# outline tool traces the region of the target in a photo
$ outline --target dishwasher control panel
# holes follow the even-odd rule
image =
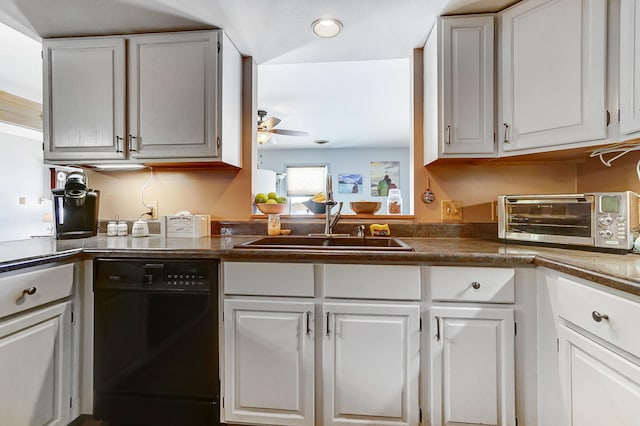
[[[209,291],[217,280],[217,272],[218,262],[214,260],[189,260],[127,259],[99,259],[94,260],[94,289],[145,290],[162,290],[185,291]]]

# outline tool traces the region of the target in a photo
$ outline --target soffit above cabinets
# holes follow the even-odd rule
[[[493,12],[512,4],[514,0],[407,0],[403,1],[339,0],[308,1],[288,0],[191,0],[187,2],[176,2],[172,0],[0,0],[0,21],[36,39],[73,36],[122,34],[197,29],[223,28],[241,53],[246,56],[253,56],[257,63],[302,63],[408,58],[412,50],[423,45],[434,18],[443,13]],[[310,24],[319,17],[333,17],[339,19],[344,27],[342,33],[334,39],[319,39],[312,34]]]

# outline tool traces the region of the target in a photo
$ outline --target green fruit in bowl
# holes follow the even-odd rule
[[[268,200],[268,196],[266,194],[262,193],[259,193],[255,195],[255,203],[264,203]]]
[[[266,200],[267,205],[268,204],[277,204],[277,203],[276,199],[270,199],[272,198]]]
[[[274,192],[269,192],[267,195],[268,199],[278,200],[277,199],[278,197],[276,193]]]
[[[277,198],[277,203],[282,204],[286,204],[288,201],[286,197],[282,196],[278,197]]]

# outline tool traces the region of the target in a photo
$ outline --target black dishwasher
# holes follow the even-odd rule
[[[94,417],[111,425],[195,426],[219,424],[218,318],[217,288],[218,262],[211,260],[177,260],[100,258],[94,261]]]

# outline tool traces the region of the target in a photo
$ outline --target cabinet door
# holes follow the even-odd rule
[[[228,300],[224,300],[224,334],[225,338],[224,367],[224,417],[226,422],[244,422],[274,425],[314,425],[314,383],[313,318],[314,304],[305,302],[279,302],[248,300]]]
[[[44,124],[45,160],[108,160],[125,158],[124,138],[125,134],[125,43],[123,38],[87,38],[83,39],[69,39],[43,40],[44,92],[43,112]]]
[[[494,118],[493,111],[494,87],[493,56],[494,35],[493,16],[481,16],[479,17],[464,17],[442,18],[441,32],[442,40],[442,66],[441,70],[442,86],[442,127],[440,140],[443,154],[457,154],[494,153]]]
[[[0,410],[1,424],[38,426],[67,425],[69,421],[70,384],[71,376],[70,302],[66,302],[18,316],[0,323],[0,378]]]
[[[620,133],[628,134],[640,131],[640,2],[636,0],[621,0],[620,27]]]
[[[561,324],[558,329],[560,360],[560,371],[565,405],[568,409],[566,424],[578,426],[600,426],[604,425],[635,426],[640,418],[640,365],[633,363],[567,327]]]
[[[128,43],[129,72],[128,76],[129,104],[129,149],[131,158],[149,159],[158,158],[215,157],[218,151],[216,129],[218,112],[217,103],[219,91],[218,84],[218,31],[130,36]]]
[[[530,0],[515,5],[501,14],[501,55],[500,96],[501,116],[498,132],[501,148],[504,152],[545,147],[562,147],[567,144],[598,140],[606,137],[605,77],[606,63],[606,0]]]
[[[323,308],[323,400],[322,420],[317,424],[330,425],[370,424],[398,425],[418,425],[419,320],[419,305],[389,305],[324,303]]]
[[[430,315],[432,327],[431,364],[430,418],[432,426],[441,426],[453,424],[515,425],[514,315],[512,309],[472,308],[467,307],[433,307]]]

